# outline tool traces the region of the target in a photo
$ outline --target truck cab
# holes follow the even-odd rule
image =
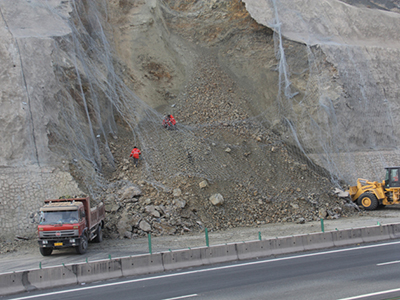
[[[43,256],[51,255],[53,250],[68,247],[75,247],[78,254],[82,254],[86,252],[88,247],[88,241],[93,240],[97,242],[102,242],[102,228],[104,225],[104,206],[101,202],[97,207],[90,209],[90,201],[88,197],[87,198],[65,199],[45,200],[45,205],[40,208],[40,216],[38,228],[38,240],[40,251]]]
[[[63,204],[62,206],[47,205],[47,206],[41,208],[39,223],[42,225],[47,225],[68,224],[73,224],[77,223],[85,218],[85,214],[82,205],[67,205]]]

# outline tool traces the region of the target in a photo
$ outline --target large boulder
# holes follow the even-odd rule
[[[128,187],[123,190],[122,189],[122,194],[120,200],[123,201],[128,201],[133,200],[133,198],[141,195],[141,193],[142,193],[140,188],[136,186],[131,186],[129,187]],[[137,199],[136,200],[137,202]]]
[[[127,215],[123,215],[119,221],[118,221],[117,225],[117,229],[120,237],[124,237],[126,234],[126,232],[130,232],[132,231],[132,227],[130,224],[129,219]]]
[[[205,180],[204,180],[199,183],[199,187],[203,189],[204,188],[208,187],[208,182]]]
[[[218,193],[213,195],[209,197],[209,199],[211,203],[215,206],[219,206],[223,204],[224,203],[224,199],[222,195]]]
[[[183,194],[182,193],[181,189],[177,188],[173,190],[173,196],[175,197],[179,197]]]
[[[161,234],[171,235],[176,233],[176,228],[175,226],[171,226],[167,224],[163,223],[157,223],[157,222],[153,224],[153,230],[157,231]]]
[[[147,222],[148,221],[143,220],[141,221],[140,221],[139,225],[139,229],[140,229],[145,232],[150,232],[152,229],[151,225]]]
[[[156,208],[154,205],[150,205],[145,207],[145,211],[152,216],[156,218],[159,218],[160,217],[160,213]]]

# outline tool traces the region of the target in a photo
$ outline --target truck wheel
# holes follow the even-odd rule
[[[50,256],[52,253],[53,249],[51,248],[44,248],[40,247],[39,250],[40,248],[40,254],[41,252],[42,256]]]
[[[76,248],[76,252],[79,254],[83,254],[86,253],[88,246],[88,240],[86,235],[82,235],[82,237],[81,237],[79,246]]]
[[[374,210],[378,207],[379,203],[375,195],[370,193],[363,193],[358,199],[358,203],[364,208],[367,210]]]
[[[94,242],[98,243],[102,242],[103,238],[103,235],[101,226],[100,223],[96,231],[96,237],[94,238]]]

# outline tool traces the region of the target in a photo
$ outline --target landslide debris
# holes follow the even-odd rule
[[[112,238],[133,238],[143,236],[150,232],[153,236],[182,234],[186,232],[201,231],[207,228],[212,231],[245,226],[256,227],[267,223],[288,222],[299,224],[324,218],[331,219],[358,215],[358,210],[345,200],[337,197],[326,173],[321,169],[309,163],[296,148],[285,143],[285,137],[255,120],[250,119],[246,109],[246,101],[250,101],[248,95],[223,70],[212,56],[200,56],[187,83],[181,98],[174,99],[175,109],[174,115],[177,119],[179,124],[176,134],[180,135],[179,126],[189,126],[202,138],[212,141],[215,146],[214,154],[222,161],[242,165],[240,174],[228,174],[227,180],[209,181],[203,178],[184,175],[163,178],[161,183],[155,182],[145,174],[145,151],[137,169],[128,157],[132,147],[128,130],[121,127],[117,141],[111,144],[111,151],[115,158],[116,170],[105,177],[112,182],[104,196],[107,214],[105,236]],[[223,204],[215,205],[209,198],[216,194],[222,194]],[[264,189],[258,189],[257,185],[264,184]],[[160,170],[161,178],[166,170]]]
[[[244,226],[259,226],[264,224],[282,222],[300,224],[322,218],[330,219],[358,215],[359,211],[350,203],[336,196],[328,174],[322,169],[311,163],[296,146],[290,143],[287,135],[289,128],[282,122],[270,122],[261,112],[268,104],[260,102],[260,95],[251,92],[253,84],[268,84],[271,88],[268,101],[274,103],[277,91],[278,81],[272,31],[253,21],[240,1],[171,1],[160,1],[160,18],[168,29],[175,50],[186,63],[185,69],[178,72],[172,71],[170,56],[172,51],[155,51],[141,47],[135,42],[135,51],[142,53],[137,59],[142,59],[141,68],[135,68],[136,78],[146,78],[139,86],[142,91],[148,89],[146,93],[154,95],[155,86],[161,100],[158,109],[161,114],[173,113],[178,122],[175,144],[162,145],[162,149],[185,147],[182,132],[191,132],[199,144],[210,144],[203,156],[213,155],[221,165],[218,176],[211,178],[189,175],[182,170],[181,174],[168,174],[168,170],[152,168],[152,176],[147,172],[146,153],[142,148],[142,157],[138,168],[134,167],[129,154],[133,146],[130,129],[119,119],[118,139],[109,144],[117,166],[114,171],[110,170],[103,175],[111,182],[101,199],[105,201],[107,214],[105,236],[111,238],[133,238],[147,235],[173,235],[202,230],[222,230]],[[268,76],[263,80],[260,72],[246,70],[247,74],[252,74],[254,81],[249,84],[249,80],[231,71],[246,67],[246,60],[253,67],[260,61],[264,61]],[[191,157],[189,150],[186,157],[170,157],[170,153],[158,153],[168,159],[183,160],[192,164],[202,165],[202,156]],[[290,59],[302,61],[305,53],[295,50],[303,47],[289,42],[289,55],[299,55]],[[169,70],[168,80],[161,80],[157,74],[163,70]],[[159,140],[160,144],[172,141]],[[148,22],[149,29],[154,23]],[[148,53],[158,53],[154,57]],[[178,73],[186,76],[173,76]]]
[[[133,146],[130,131],[120,119],[118,137],[109,146],[117,164],[115,170],[106,170],[104,177],[112,183],[106,188],[102,197],[106,205],[106,219],[105,238],[132,238],[144,236],[150,232],[154,235],[173,235],[202,230],[222,230],[245,226],[254,227],[270,223],[292,223],[296,226],[321,218],[332,219],[360,215],[359,211],[345,200],[337,197],[332,184],[324,171],[308,162],[298,149],[287,141],[285,133],[288,129],[279,123],[272,124],[267,120],[254,118],[260,111],[255,94],[248,93],[252,86],[244,80],[238,80],[240,74],[232,74],[232,70],[238,70],[249,61],[263,61],[273,74],[276,61],[272,36],[272,31],[257,24],[251,19],[240,1],[165,1],[164,14],[165,20],[171,30],[179,36],[173,42],[182,42],[176,48],[187,48],[194,53],[188,59],[191,63],[186,70],[185,78],[176,84],[168,71],[171,67],[163,64],[164,59],[148,55],[143,57],[142,68],[135,69],[134,85],[152,96],[155,90],[166,104],[159,112],[172,112],[180,124],[190,129],[201,139],[210,141],[216,156],[227,165],[240,165],[238,174],[230,174],[226,178],[212,181],[199,177],[181,175],[172,177],[164,176],[166,170],[160,170],[159,177],[161,181],[156,181],[145,173],[143,160],[136,169],[128,156]],[[271,86],[272,102],[277,88],[277,76],[254,82]],[[15,251],[23,241],[1,243],[0,253]],[[163,77],[166,87],[157,89],[140,81],[141,77],[158,84]],[[125,6],[141,6],[141,2],[116,1],[123,11]],[[214,202],[209,199],[219,193],[224,202]],[[150,45],[142,48],[144,53],[153,53]],[[140,26],[150,28],[154,23],[148,22]],[[227,49],[224,57],[217,49]],[[296,46],[291,46],[291,54],[296,53]],[[302,57],[291,57],[300,61]],[[177,15],[174,10],[182,13]]]

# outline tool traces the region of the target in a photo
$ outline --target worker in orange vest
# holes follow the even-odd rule
[[[171,129],[175,129],[176,121],[174,117],[170,114],[168,115],[163,119],[163,123],[162,123],[164,128]]]
[[[136,168],[138,163],[138,162],[140,154],[141,154],[141,151],[135,146],[131,152],[130,157],[133,157],[134,162],[135,166]]]

